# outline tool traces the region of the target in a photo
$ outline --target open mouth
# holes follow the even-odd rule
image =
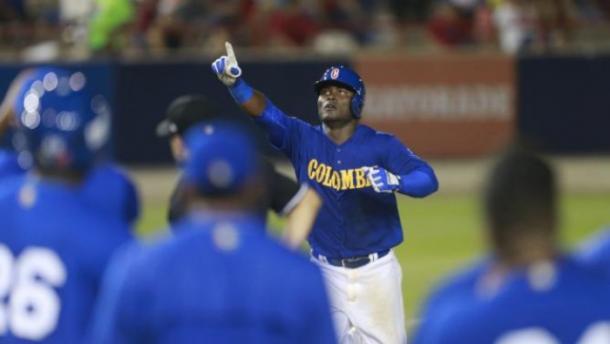
[[[324,107],[325,110],[336,110],[337,108],[335,104],[329,104],[331,103],[327,104]]]

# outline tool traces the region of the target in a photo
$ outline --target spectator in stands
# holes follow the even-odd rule
[[[433,40],[440,45],[446,47],[457,47],[473,43],[473,36],[474,14],[479,4],[478,0],[444,0],[438,2],[434,7],[430,18],[427,24],[427,28],[430,33]]]
[[[500,46],[503,51],[512,54],[527,52],[532,46],[536,38],[539,25],[537,9],[531,1],[523,0],[505,0],[497,4],[494,11],[494,21],[497,28]]]
[[[89,40],[91,50],[95,52],[102,52],[111,53],[119,51],[123,48],[124,42],[122,42],[123,36],[123,32],[126,26],[130,24],[134,16],[134,6],[130,0],[96,0],[96,10],[89,25]]]

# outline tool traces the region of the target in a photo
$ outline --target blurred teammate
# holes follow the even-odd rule
[[[100,211],[103,215],[117,218],[132,226],[139,216],[140,208],[139,198],[136,187],[130,177],[121,168],[106,160],[93,166],[87,175],[80,191],[83,196],[83,202]],[[29,90],[23,87],[22,79],[26,78],[31,71],[26,70],[20,74],[12,84],[0,108],[0,136],[6,141],[12,140],[12,134],[16,127],[23,124],[15,122],[14,117],[24,112],[24,106],[23,102]],[[0,149],[0,180],[9,177],[23,175],[31,168],[31,159],[24,159],[23,153],[20,159],[18,154],[9,142],[4,142],[3,148]]]
[[[9,181],[4,180],[0,200],[0,335],[1,343],[83,343],[102,275],[110,256],[117,247],[130,239],[128,229],[117,220],[108,219],[83,204],[80,187],[109,134],[110,109],[103,97],[94,93],[85,83],[87,78],[82,74],[69,72],[55,68],[37,68],[20,81],[26,90],[24,98],[17,98],[25,105],[17,120],[21,123],[16,133],[24,144],[24,152],[32,157],[34,165],[32,173]],[[83,83],[72,82],[82,76]]]
[[[444,283],[428,300],[415,343],[503,343],[610,343],[610,281],[560,251],[557,241],[557,194],[554,174],[550,166],[539,157],[521,149],[513,149],[501,157],[492,170],[485,193],[484,205],[487,228],[486,236],[490,245],[491,255]]]
[[[93,334],[94,342],[101,343],[334,343],[334,334],[322,278],[318,269],[304,258],[281,246],[266,236],[262,220],[258,214],[258,202],[264,190],[260,159],[254,143],[244,131],[233,124],[214,122],[205,135],[202,127],[196,127],[187,139],[190,156],[185,166],[184,179],[189,208],[186,215],[176,225],[173,237],[144,249],[135,247],[118,257],[108,274],[103,297],[100,301]]]
[[[263,165],[267,197],[262,197],[259,201],[259,209],[264,219],[269,208],[277,214],[286,217],[286,223],[282,238],[288,246],[294,248],[299,248],[306,238],[310,231],[320,206],[320,200],[317,194],[304,183],[300,185],[289,178],[277,172],[269,161],[264,158]],[[216,119],[221,119],[234,122],[244,126],[253,125],[241,116],[221,115],[203,95],[186,95],[178,98],[171,103],[167,111],[167,118],[157,126],[157,136],[162,137],[168,137],[172,153],[177,163],[182,164],[187,157],[183,136],[188,129],[199,123]],[[187,211],[186,196],[179,180],[171,196],[168,218],[170,223],[176,223]]]
[[[401,284],[401,268],[391,249],[402,242],[403,236],[394,191],[414,197],[424,197],[434,192],[438,186],[434,172],[428,164],[418,157],[391,135],[379,132],[359,123],[364,102],[365,90],[363,82],[355,72],[342,66],[328,68],[315,86],[321,126],[313,126],[295,118],[287,116],[262,94],[248,86],[243,79],[230,43],[226,42],[228,54],[216,60],[212,65],[213,70],[245,111],[266,128],[272,144],[284,152],[293,164],[299,181],[309,183],[322,197],[323,205],[309,238],[314,262],[320,266],[327,280],[334,315],[341,341],[400,343],[406,340]]]

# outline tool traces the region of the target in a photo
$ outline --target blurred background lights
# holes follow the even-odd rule
[[[34,92],[29,92],[24,99],[23,104],[24,108],[26,112],[32,112],[37,111],[40,104],[40,99],[38,95]]]
[[[22,117],[22,121],[23,125],[30,129],[35,129],[39,126],[40,122],[40,117],[39,112],[36,111],[32,112],[24,112],[23,116]]]
[[[45,90],[49,92],[53,91],[57,88],[58,84],[58,79],[56,74],[52,72],[46,74],[43,79],[43,86]]]
[[[79,72],[75,72],[77,73],[72,74],[69,79],[69,85],[72,91],[76,92],[82,90],[86,84],[86,79],[83,73]]]

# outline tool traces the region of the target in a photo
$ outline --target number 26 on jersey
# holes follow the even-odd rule
[[[62,286],[66,280],[66,270],[64,264],[55,252],[43,247],[27,247],[18,256],[14,256],[9,248],[0,243],[0,338],[9,334],[19,338],[30,340],[41,340],[53,332],[57,325],[61,308],[61,301],[55,289]]]

